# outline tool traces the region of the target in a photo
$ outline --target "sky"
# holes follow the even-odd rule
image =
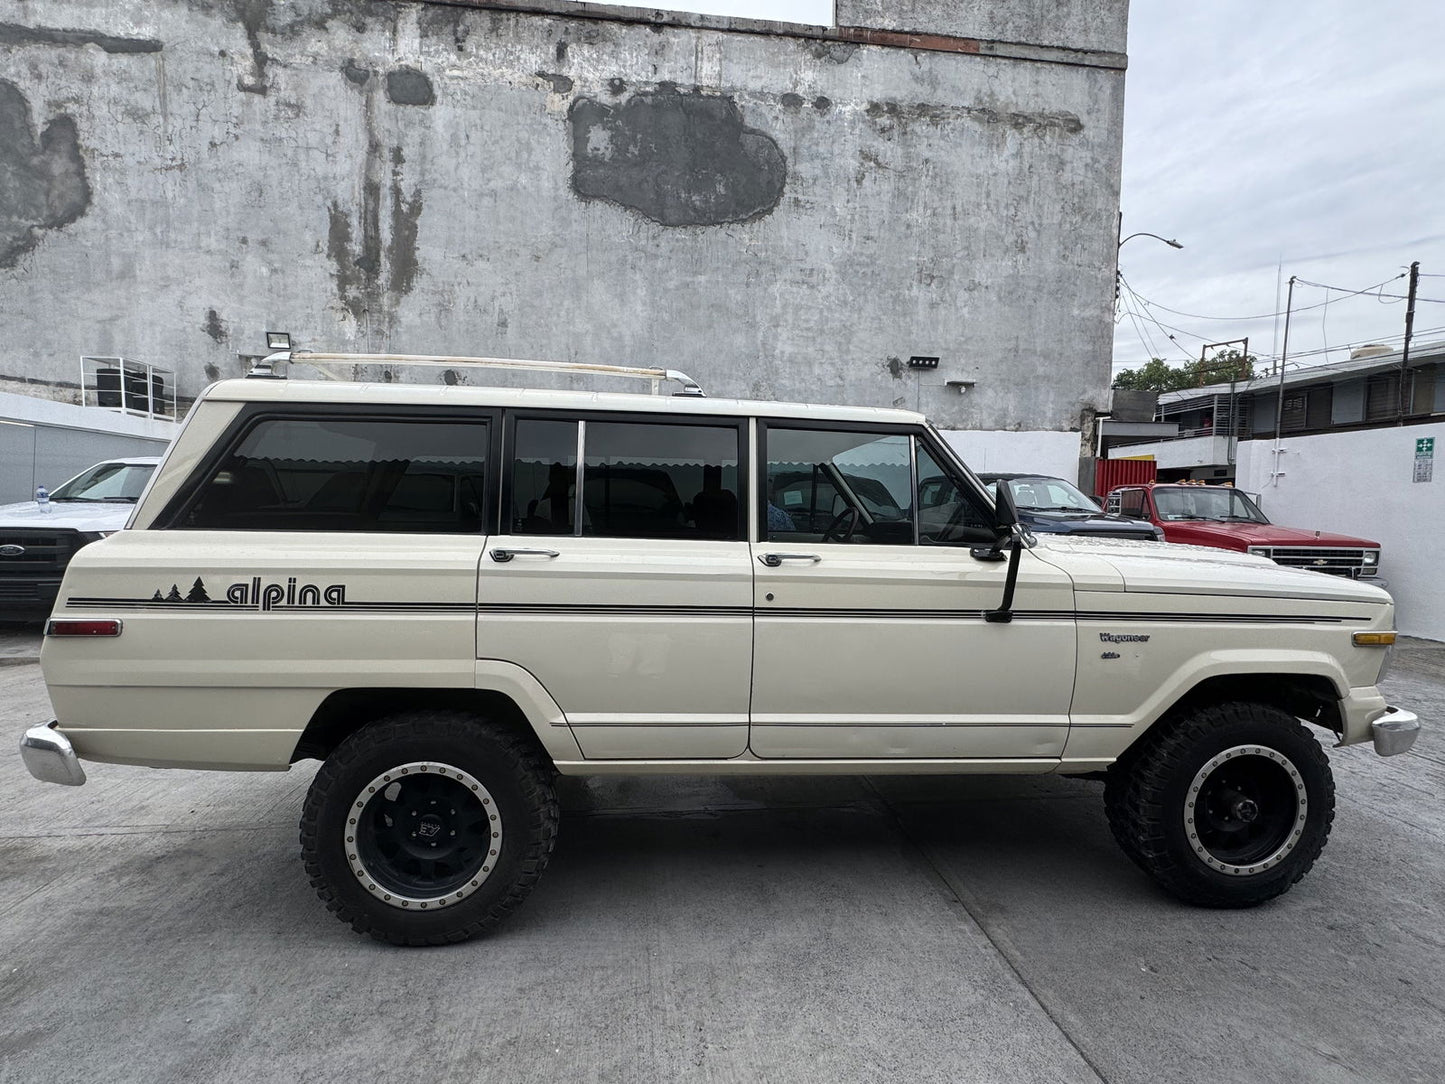
[[[1406,274],[1411,261],[1421,262],[1414,343],[1445,342],[1445,62],[1445,4],[1437,0],[1300,0],[1213,0],[1191,5],[1172,0],[1131,0],[1121,198],[1122,237],[1141,231],[1179,240],[1179,251],[1149,237],[1135,237],[1120,252],[1121,285],[1113,357],[1115,371],[1161,357],[1176,365],[1199,357],[1202,345],[1243,338],[1266,369],[1282,351],[1288,278],[1296,277],[1286,364],[1291,368],[1347,358],[1352,347],[1376,342],[1398,348],[1404,335]],[[664,7],[811,23],[832,22],[832,0],[679,0]]]

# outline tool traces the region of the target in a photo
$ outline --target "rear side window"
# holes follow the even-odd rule
[[[580,422],[521,418],[516,423],[511,479],[510,519],[515,533],[576,535],[604,537],[741,540],[745,534],[739,492],[740,430],[736,424],[717,425],[588,419]],[[577,452],[580,444],[583,457],[580,495],[578,491]]]
[[[490,428],[487,419],[467,420],[286,418],[264,419],[255,424],[213,470],[179,525],[186,528],[405,533],[476,533],[483,530]]]

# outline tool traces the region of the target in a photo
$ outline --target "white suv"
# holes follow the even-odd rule
[[[1029,536],[1003,493],[996,501],[919,414],[896,410],[495,388],[247,379],[214,384],[198,401],[127,530],[81,552],[69,567],[41,656],[58,722],[28,731],[21,746],[34,776],[82,783],[81,759],[168,767],[285,770],[300,759],[322,759],[304,808],[300,831],[306,868],[325,903],[358,931],[404,945],[458,941],[491,928],[523,899],[546,865],[558,827],[554,774],[1105,773],[1107,815],[1122,849],[1173,894],[1204,906],[1249,906],[1281,894],[1310,868],[1328,836],[1335,801],[1328,759],[1302,719],[1387,755],[1409,749],[1419,725],[1413,714],[1388,706],[1375,687],[1394,636],[1391,598],[1375,586],[1283,569],[1259,557],[1135,542]],[[275,354],[259,375],[290,361],[358,360],[358,356]]]

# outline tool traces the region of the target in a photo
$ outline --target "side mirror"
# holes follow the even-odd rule
[[[995,483],[995,527],[1000,541],[1009,536],[1019,522],[1017,510],[1009,485],[1006,480],[1000,480]]]

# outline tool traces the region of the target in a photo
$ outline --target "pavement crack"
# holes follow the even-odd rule
[[[901,837],[950,897],[961,907],[1006,965],[1039,1009],[1098,1080],[1103,1084],[1110,1084],[1109,1078],[1075,1038],[1061,1017],[1055,1013],[1024,972],[1019,952],[1001,931],[994,929],[981,915],[981,909],[968,891],[935,856],[930,847],[912,834],[894,806],[877,788],[870,777],[864,777],[864,782],[876,797]]]

